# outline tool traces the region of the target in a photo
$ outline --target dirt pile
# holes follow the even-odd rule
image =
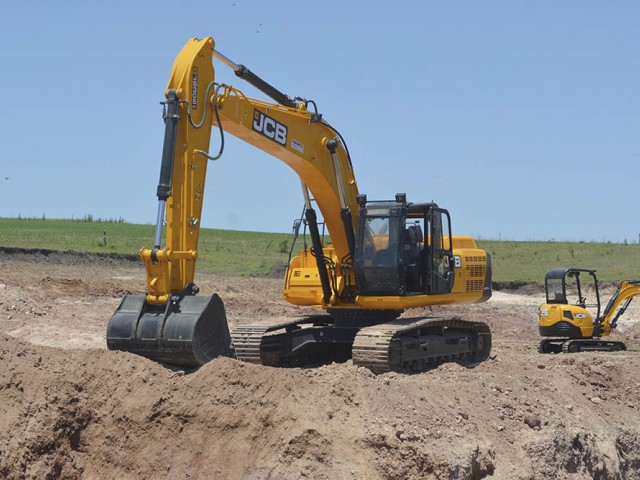
[[[104,350],[105,323],[118,304],[121,289],[138,290],[143,280],[137,267],[105,266],[98,279],[92,268],[28,262],[7,258],[0,261],[0,464],[1,478],[237,478],[260,479],[481,478],[640,479],[640,353],[637,347],[627,352],[540,356],[537,352],[536,297],[499,293],[486,305],[433,308],[420,313],[457,315],[489,322],[495,338],[492,359],[472,369],[448,363],[423,374],[408,376],[391,373],[377,376],[348,362],[309,369],[273,369],[220,358],[196,371],[175,370],[133,355]],[[280,282],[268,279],[227,279],[204,277],[197,280],[204,293],[216,291],[224,298],[231,324],[287,317],[298,311],[279,300]],[[640,334],[640,324],[633,324],[622,336],[631,346]]]

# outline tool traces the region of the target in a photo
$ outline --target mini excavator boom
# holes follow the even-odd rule
[[[350,156],[343,138],[318,112],[314,101],[289,97],[241,65],[236,64],[214,49],[213,38],[191,39],[176,58],[166,92],[165,135],[158,194],[159,203],[154,248],[140,251],[147,270],[147,296],[126,295],[108,324],[107,340],[108,348],[129,351],[162,361],[190,366],[200,365],[218,355],[235,356],[241,360],[277,366],[286,366],[348,359],[377,372],[392,370],[421,370],[436,362],[455,359],[477,362],[488,357],[492,339],[487,324],[454,318],[398,318],[405,309],[436,305],[487,301],[491,294],[490,257],[468,236],[452,236],[449,212],[433,203],[412,203],[401,193],[391,200],[371,201],[358,192]],[[221,155],[226,131],[288,164],[301,179],[305,210],[303,223],[312,243],[289,262],[283,297],[292,304],[322,308],[329,314],[315,315],[278,325],[241,325],[230,335],[222,302],[218,296],[197,296],[198,288],[193,284],[207,163]],[[214,82],[213,56],[234,70],[235,74],[273,99],[276,103],[249,98],[233,87]],[[207,153],[213,125],[220,129],[221,153],[213,157]],[[314,203],[319,209],[332,242],[324,244]],[[166,211],[166,247],[160,246]]]

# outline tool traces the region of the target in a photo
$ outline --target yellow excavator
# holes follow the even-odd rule
[[[342,135],[321,116],[314,101],[286,95],[243,66],[235,63],[215,49],[214,39],[190,39],[175,60],[165,95],[164,110],[165,134],[157,196],[159,200],[153,248],[140,250],[147,271],[147,295],[126,295],[108,323],[107,348],[132,352],[163,362],[194,367],[221,355],[273,366],[295,366],[348,360],[379,373],[389,371],[421,371],[443,361],[481,362],[489,356],[492,334],[485,323],[438,317],[398,318],[405,309],[447,304],[485,302],[491,295],[491,265],[489,255],[477,246],[472,236],[452,236],[450,214],[434,203],[412,203],[402,193],[389,200],[374,201],[359,193],[347,145]],[[289,165],[300,178],[305,208],[295,236],[303,229],[304,247],[288,264],[284,289],[284,300],[296,305],[318,308],[321,313],[274,325],[241,325],[230,334],[222,301],[218,295],[200,296],[194,282],[207,163],[222,156],[225,133],[230,133]],[[231,68],[240,77],[275,101],[270,102],[249,98],[236,88],[215,82],[213,57]],[[208,152],[213,127],[220,131],[220,150],[215,156]]]
[[[551,269],[545,277],[546,303],[539,308],[539,332],[542,337],[553,337],[543,339],[540,343],[538,349],[540,353],[573,353],[583,351],[615,351],[626,350],[625,343],[618,341],[608,341],[601,338],[610,335],[634,297],[640,294],[640,281],[622,281],[602,312],[598,282],[595,270],[571,268]],[[591,302],[588,301],[587,295],[591,295]]]

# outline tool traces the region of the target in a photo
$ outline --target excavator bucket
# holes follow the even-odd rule
[[[234,353],[223,303],[217,294],[210,296],[184,296],[175,298],[166,305],[151,305],[146,300],[146,296],[126,294],[109,322],[107,330],[107,349],[126,351],[156,360],[187,367],[195,367],[200,366],[218,356],[234,357]]]

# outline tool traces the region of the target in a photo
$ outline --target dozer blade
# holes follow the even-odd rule
[[[107,346],[109,350],[118,350],[131,352],[155,360],[181,366],[192,367],[200,366],[218,356],[234,357],[230,334],[223,303],[217,294],[210,296],[184,296],[170,302],[166,306],[147,304],[146,296],[126,294],[109,322],[107,330]]]

